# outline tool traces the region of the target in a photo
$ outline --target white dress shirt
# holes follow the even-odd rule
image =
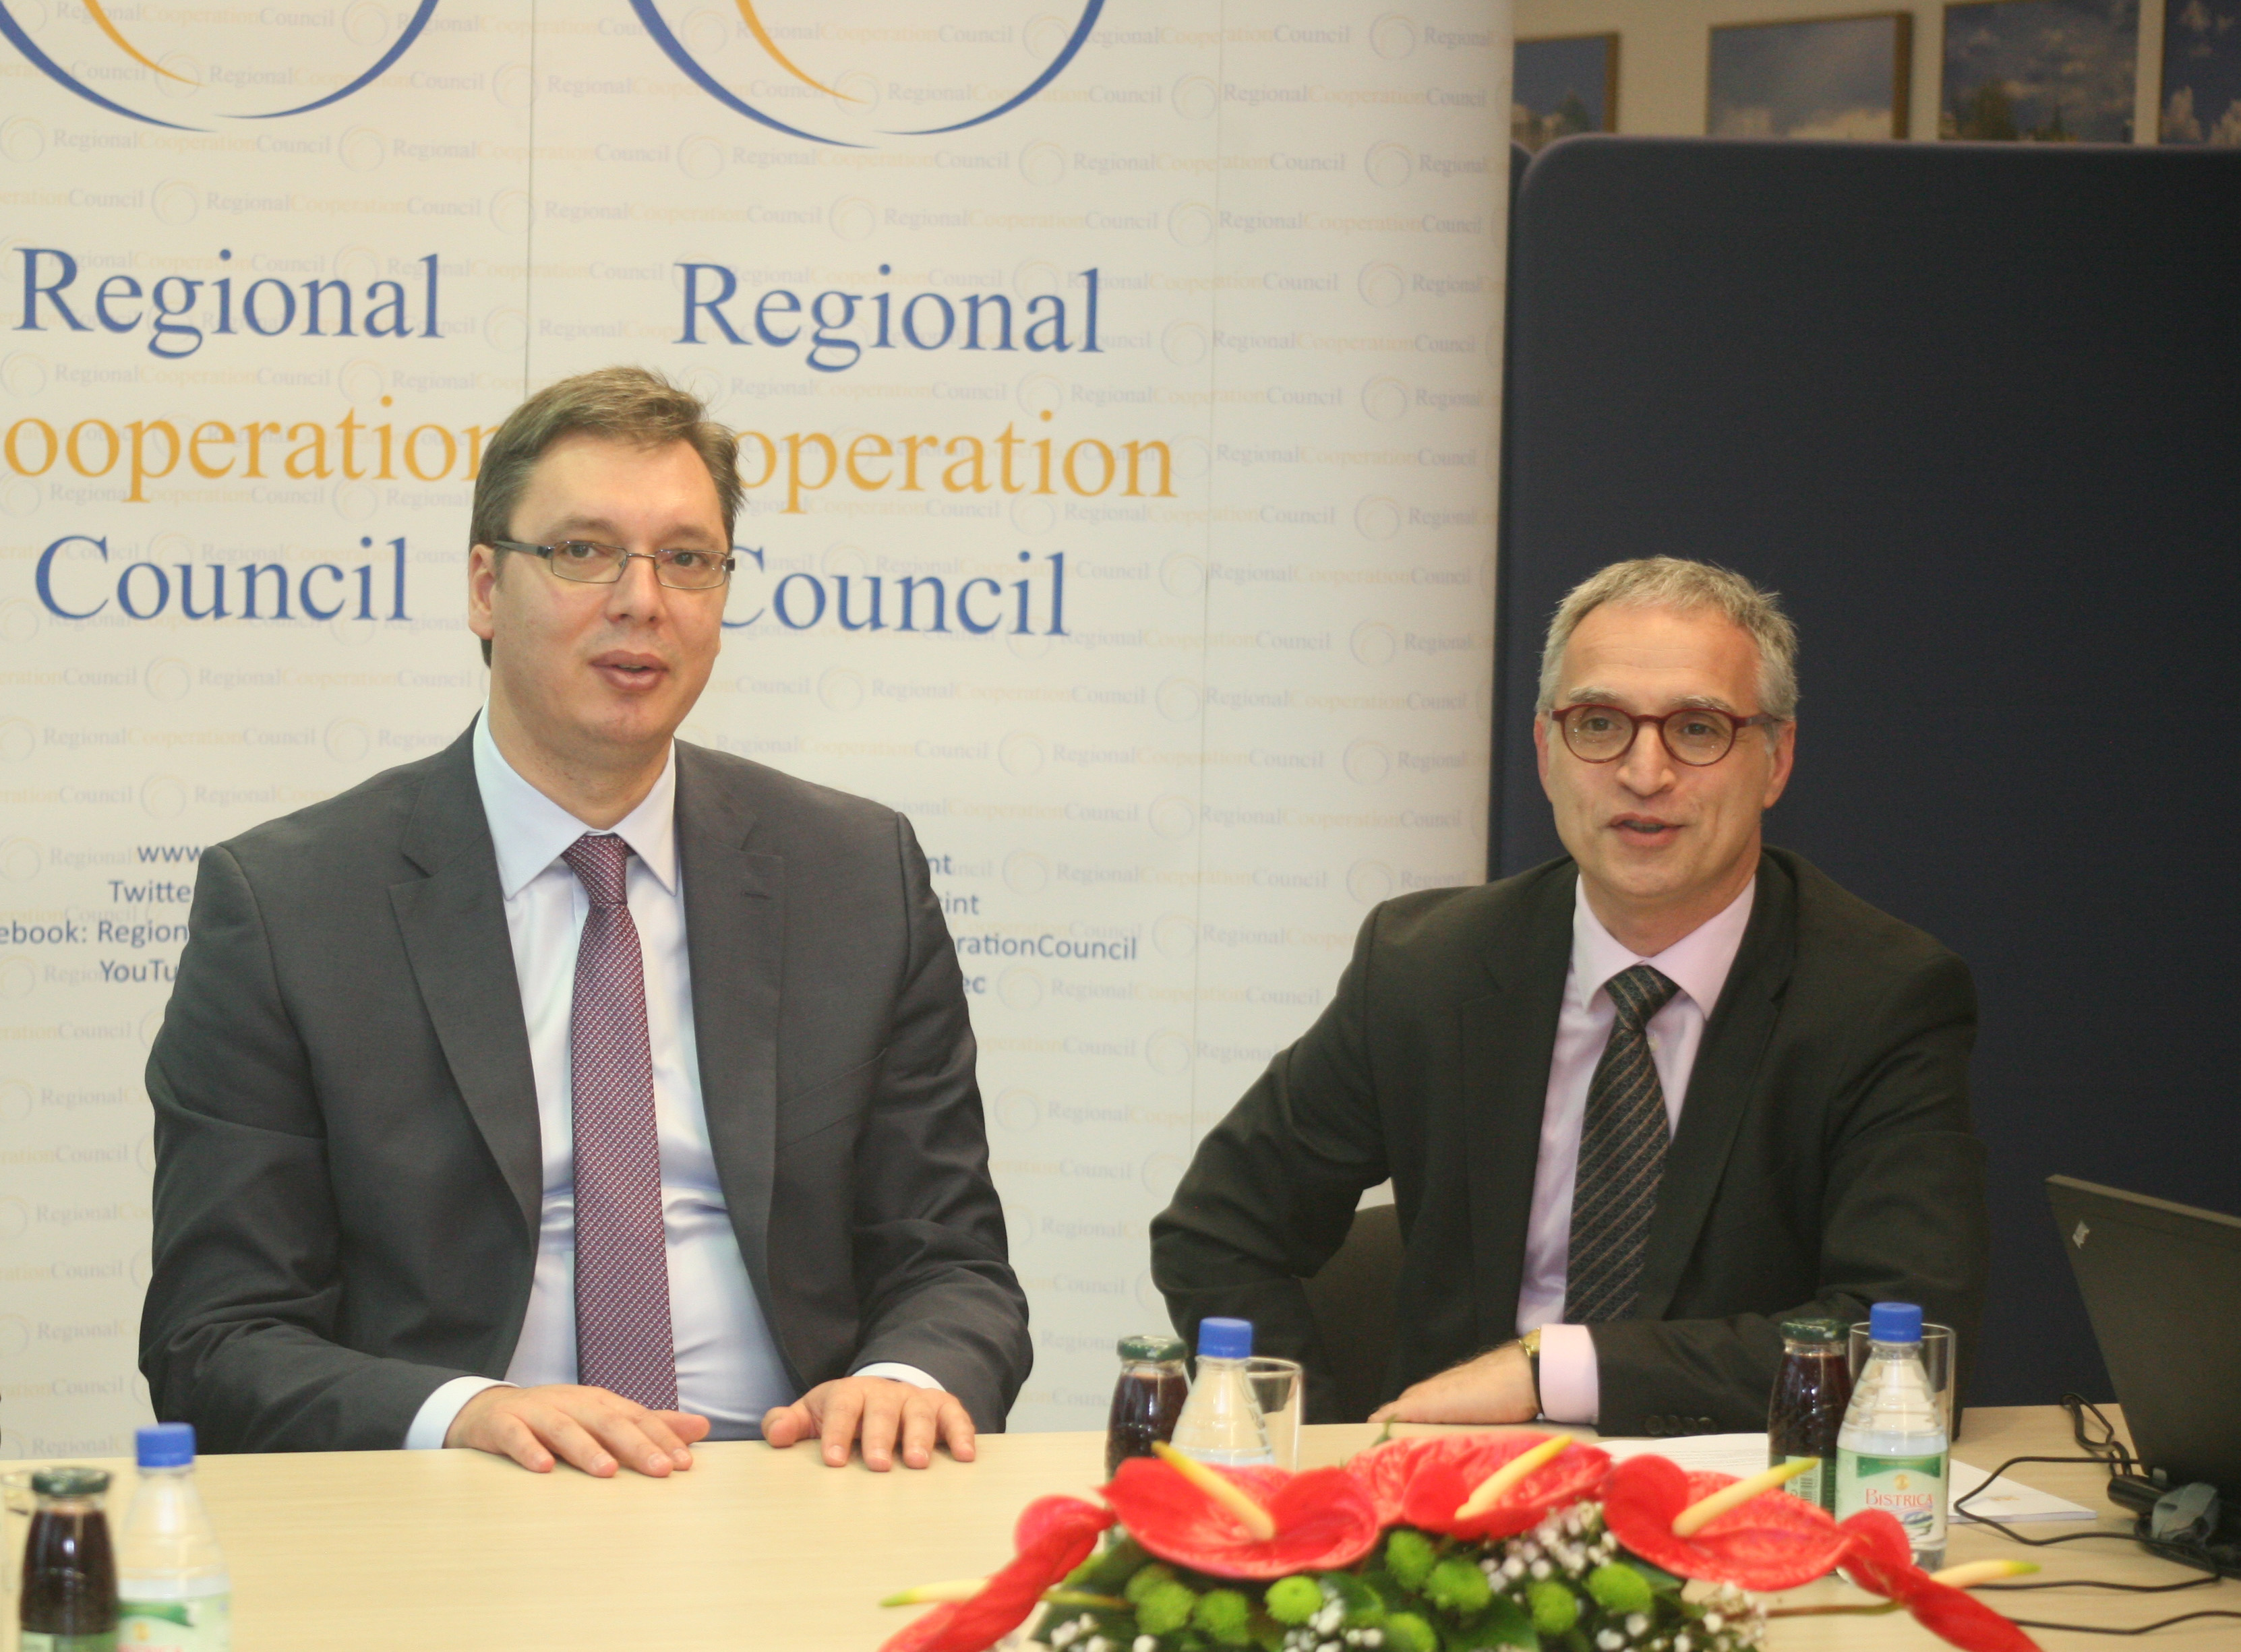
[[[642,950],[679,1408],[710,1418],[712,1439],[757,1437],[764,1411],[798,1398],[753,1288],[718,1178],[700,1087],[682,889],[674,827],[676,766],[673,745],[666,768],[646,798],[611,831],[629,844],[625,895]],[[509,766],[489,733],[486,712],[474,728],[473,757],[478,786],[493,842],[533,1069],[541,1137],[542,1198],[538,1250],[529,1304],[505,1381],[516,1386],[578,1381],[574,1277],[572,1032],[575,963],[590,899],[560,854],[591,828],[536,789]],[[407,1433],[406,1448],[438,1448],[465,1401],[496,1381],[474,1375],[449,1381],[427,1397]],[[932,1388],[940,1385],[915,1368],[882,1362],[860,1370]]]
[[[1542,1414],[1554,1421],[1594,1424],[1599,1416],[1599,1373],[1589,1329],[1562,1322],[1566,1297],[1570,1225],[1583,1119],[1591,1081],[1615,1023],[1616,1011],[1605,987],[1612,977],[1647,961],[1680,988],[1647,1024],[1670,1132],[1676,1129],[1704,1028],[1738,952],[1755,899],[1755,878],[1727,907],[1661,953],[1644,959],[1612,937],[1589,906],[1583,885],[1575,891],[1573,946],[1547,1088],[1516,1320],[1521,1332],[1541,1328],[1540,1388]]]

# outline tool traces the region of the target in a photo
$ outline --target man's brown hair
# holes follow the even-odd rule
[[[617,365],[559,381],[526,399],[507,417],[485,449],[475,488],[471,518],[471,545],[489,545],[511,537],[511,518],[537,462],[554,443],[569,435],[583,433],[649,449],[682,441],[691,445],[707,469],[717,492],[728,542],[743,494],[737,471],[737,438],[729,429],[709,419],[704,405],[691,393],[645,368]],[[485,665],[492,660],[491,642],[481,644]]]

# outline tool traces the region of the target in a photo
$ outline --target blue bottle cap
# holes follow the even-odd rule
[[[140,1469],[167,1468],[191,1466],[196,1455],[196,1436],[191,1423],[172,1422],[142,1428],[136,1431],[137,1463]]]
[[[1876,1342],[1918,1343],[1922,1341],[1923,1311],[1919,1305],[1902,1302],[1882,1302],[1871,1306],[1870,1321],[1871,1340]]]
[[[1253,1348],[1253,1326],[1251,1321],[1236,1318],[1208,1317],[1201,1321],[1199,1328],[1199,1354],[1201,1358],[1243,1359],[1251,1355]]]

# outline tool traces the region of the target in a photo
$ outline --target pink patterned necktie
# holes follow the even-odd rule
[[[678,1404],[658,1136],[640,940],[625,897],[629,846],[618,835],[585,833],[562,855],[585,890],[591,905],[580,938],[574,985],[572,1034],[575,1214],[575,1290],[579,1383],[607,1388],[652,1409],[674,1410]]]

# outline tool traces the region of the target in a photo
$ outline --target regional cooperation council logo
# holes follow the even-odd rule
[[[262,121],[308,113],[347,98],[385,74],[421,36],[438,2],[422,0],[393,14],[378,6],[221,10],[121,6],[105,0],[0,0],[0,34],[47,77],[99,108],[137,121],[175,130],[198,130],[237,121]]]
[[[875,147],[886,139],[941,136],[997,119],[1041,93],[1067,68],[1088,38],[1105,0],[1080,0],[1055,8],[1049,0],[950,0],[941,6],[881,7],[869,18],[820,0],[733,0],[737,19],[692,0],[631,0],[632,8],[655,43],[698,87],[734,112],[786,136],[845,147]]]

